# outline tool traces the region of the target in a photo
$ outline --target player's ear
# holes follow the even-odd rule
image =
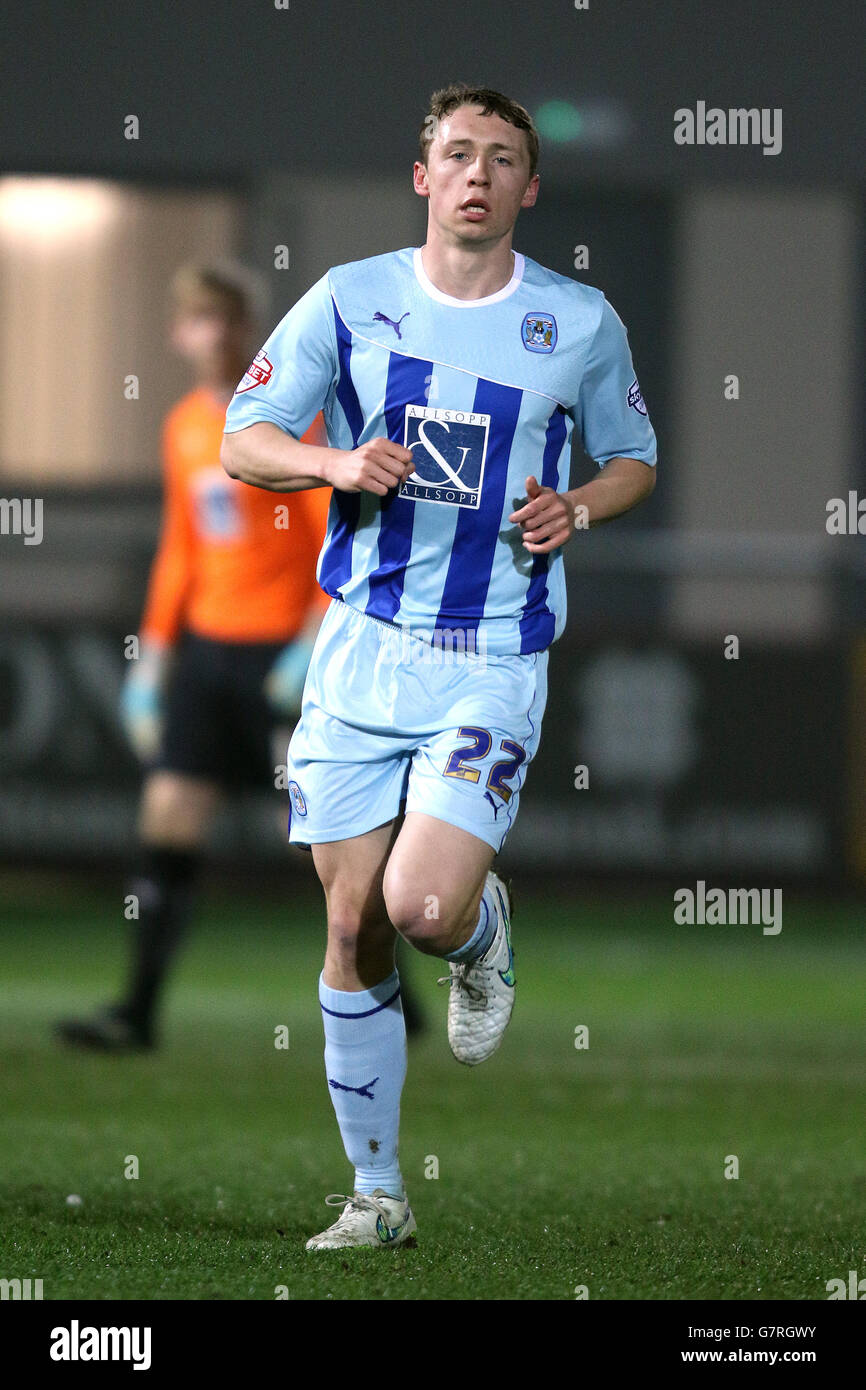
[[[416,193],[420,196],[425,197],[429,196],[429,184],[426,166],[420,161],[416,161],[413,167],[413,185]]]
[[[539,187],[539,177],[537,173],[533,175],[528,184],[520,205],[521,207],[526,208],[534,206],[537,198]]]

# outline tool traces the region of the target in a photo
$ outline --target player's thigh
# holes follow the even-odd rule
[[[197,848],[204,840],[222,795],[219,785],[212,780],[169,770],[156,770],[148,775],[143,786],[139,814],[139,835],[146,843],[181,848]]]
[[[469,833],[499,853],[516,817],[527,771],[537,751],[547,694],[547,653],[520,656],[501,656],[434,673],[441,690],[436,710],[439,727],[429,731],[414,750],[407,784],[406,812],[422,812]]]
[[[383,889],[390,919],[401,933],[412,939],[447,937],[477,918],[486,877],[494,856],[494,848],[475,834],[439,818],[416,811],[407,811],[385,871]]]
[[[388,919],[383,890],[383,881],[386,867],[399,831],[399,817],[361,834],[334,841],[313,843],[311,847],[315,868],[325,893],[327,907],[329,934],[356,935],[359,931],[377,928],[393,932]]]

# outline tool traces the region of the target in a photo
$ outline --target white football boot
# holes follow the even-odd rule
[[[439,980],[439,984],[451,984],[448,1014],[448,1037],[453,1055],[462,1064],[474,1066],[490,1057],[497,1049],[511,1017],[514,1003],[515,981],[510,930],[511,905],[509,891],[499,876],[490,870],[486,882],[496,905],[497,925],[493,940],[484,955],[470,963],[450,962],[450,975]]]
[[[325,1198],[328,1206],[343,1205],[343,1210],[337,1221],[324,1231],[310,1238],[306,1244],[306,1250],[341,1249],[355,1247],[396,1247],[406,1243],[416,1230],[416,1222],[407,1199],[389,1196],[381,1189],[376,1189],[373,1194],[355,1193],[352,1197],[335,1193]]]

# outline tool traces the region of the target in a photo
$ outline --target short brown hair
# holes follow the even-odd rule
[[[204,304],[217,305],[221,313],[231,320],[248,320],[255,323],[264,318],[268,309],[266,287],[258,274],[239,262],[224,259],[206,263],[189,262],[179,267],[171,280],[171,298],[175,310],[186,310],[200,307]]]
[[[525,133],[530,163],[530,177],[536,173],[539,151],[539,137],[533,120],[526,108],[493,89],[461,83],[455,83],[434,92],[430,99],[430,108],[419,133],[420,160],[426,167],[429,148],[435,133],[435,125],[463,105],[481,106],[483,115],[495,114]]]

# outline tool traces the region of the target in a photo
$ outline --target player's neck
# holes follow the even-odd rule
[[[421,253],[425,273],[436,289],[455,298],[470,300],[486,298],[504,288],[512,278],[515,262],[510,236],[486,248],[456,246],[445,243],[430,231]]]
[[[234,364],[227,370],[222,372],[202,375],[197,382],[198,389],[203,391],[212,397],[219,406],[225,407],[232,398],[237,384],[241,377],[245,368],[245,362],[240,365]]]

